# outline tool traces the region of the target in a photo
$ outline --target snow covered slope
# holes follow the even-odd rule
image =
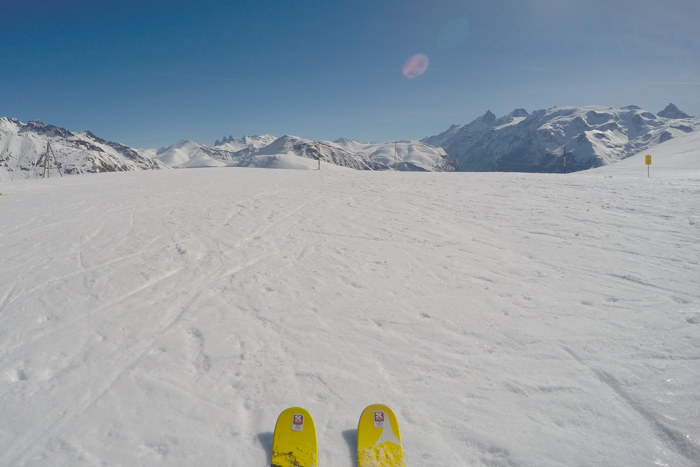
[[[338,146],[348,151],[365,155],[370,159],[385,166],[402,171],[454,171],[456,168],[442,148],[432,146],[415,140],[380,143],[362,143],[348,139],[341,139],[332,143],[324,142],[328,145]]]
[[[138,151],[118,143],[105,141],[89,132],[80,132],[74,133],[62,128],[36,121],[32,121],[25,124],[15,119],[0,117],[0,180],[31,178],[37,178],[43,171],[37,163],[46,152],[47,142],[51,142],[51,146],[56,159],[51,165],[55,164],[62,173],[67,174],[125,171],[168,168],[166,166],[145,156]],[[59,176],[54,170],[51,176]]]
[[[602,175],[622,175],[670,179],[685,178],[693,178],[700,179],[700,131],[675,138],[637,154],[617,163],[590,171],[591,174]],[[647,168],[645,156],[652,155],[652,164]]]
[[[271,161],[275,161],[280,155],[295,156],[316,160],[320,159],[328,163],[359,170],[388,170],[389,166],[382,162],[374,159],[364,152],[325,141],[318,142],[307,140],[294,136],[286,135],[278,139],[269,145],[257,151],[253,160],[256,167],[271,167]]]
[[[656,115],[635,106],[623,107],[596,106],[555,108],[528,113],[520,108],[499,120],[491,111],[467,125],[455,125],[442,134],[424,139],[427,144],[444,148],[449,155],[458,160],[460,171],[503,171],[532,172],[551,172],[560,173],[564,171],[563,158],[566,150],[566,171],[570,172],[611,164],[676,137],[700,131],[700,119],[687,116],[672,104]]]
[[[187,140],[182,140],[175,144],[158,149],[152,157],[157,160],[171,167],[178,168],[222,167],[228,165],[235,157],[234,153],[227,150],[216,148],[210,148],[204,145]]]
[[[302,404],[317,420],[321,466],[354,467],[357,420],[364,406],[381,401],[394,407],[402,427],[408,467],[500,466],[656,466],[697,467],[700,460],[700,180],[577,175],[492,174],[232,169],[149,171],[5,182],[0,201],[0,466],[142,465],[263,467],[269,465],[273,426],[282,409]]]

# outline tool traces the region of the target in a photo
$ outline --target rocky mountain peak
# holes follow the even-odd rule
[[[670,103],[665,109],[657,113],[657,116],[665,118],[676,119],[681,119],[690,118],[692,117],[683,112],[674,104]]]

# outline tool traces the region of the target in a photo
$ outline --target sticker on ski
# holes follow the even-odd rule
[[[295,431],[301,431],[303,430],[304,420],[304,415],[302,414],[294,414],[292,424],[292,430]]]
[[[384,424],[385,417],[383,411],[375,411],[374,414],[374,426],[377,428],[383,428]]]

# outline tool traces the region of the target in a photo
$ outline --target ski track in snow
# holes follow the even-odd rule
[[[700,262],[700,180],[558,175],[204,169],[93,175],[4,183],[0,200],[0,446],[0,466],[59,465],[269,465],[272,433],[277,416],[285,407],[304,405],[317,421],[321,465],[355,466],[356,424],[364,406],[387,402],[398,414],[408,466],[665,466],[700,466]]]

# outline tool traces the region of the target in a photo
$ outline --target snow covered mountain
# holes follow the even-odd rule
[[[319,162],[356,170],[452,171],[570,172],[608,165],[675,138],[700,131],[700,118],[689,116],[671,104],[655,115],[635,106],[622,107],[596,106],[554,108],[531,113],[519,108],[499,119],[490,111],[468,124],[453,126],[443,133],[421,140],[374,143],[362,143],[354,140],[314,141],[288,135],[277,138],[269,134],[241,138],[225,137],[212,147],[186,140],[159,149],[138,150],[99,138],[88,131],[76,133],[37,121],[25,124],[15,119],[0,117],[0,180],[38,177],[42,171],[40,158],[45,154],[48,141],[56,155],[55,165],[65,174],[166,168],[240,167],[315,169]]]
[[[249,148],[262,148],[272,143],[276,138],[275,136],[268,134],[260,136],[244,136],[240,139],[237,139],[232,136],[225,137],[220,141],[217,140],[214,144],[215,148],[234,152]]]
[[[40,160],[46,153],[47,143],[50,143],[55,159],[52,164],[65,174],[127,171],[168,168],[163,164],[145,156],[140,152],[122,144],[103,140],[88,131],[74,133],[60,127],[43,123],[37,120],[23,123],[16,119],[0,117],[0,180],[12,179],[35,178],[43,171]],[[49,175],[58,175],[55,170]]]
[[[434,147],[420,141],[415,140],[380,143],[362,143],[348,139],[336,140],[333,144],[351,152],[364,154],[373,161],[380,162],[388,167],[395,168],[401,171],[456,171],[455,166],[442,148]]]
[[[223,167],[235,160],[234,152],[225,149],[213,148],[188,140],[183,140],[174,144],[158,149],[152,157],[157,160],[171,167],[181,168],[204,167]]]
[[[268,134],[261,136],[245,136],[240,139],[226,137],[211,147],[191,141],[183,140],[156,150],[137,150],[118,143],[105,141],[88,131],[75,133],[59,127],[34,121],[25,124],[15,119],[2,117],[0,121],[0,180],[20,178],[36,178],[42,174],[41,161],[49,142],[55,156],[54,166],[64,174],[70,174],[165,168],[228,167],[251,167],[311,169],[317,167],[319,152],[322,163],[359,170],[387,170],[395,168],[404,171],[454,171],[454,166],[445,152],[418,141],[405,141],[394,143],[360,143],[349,139],[336,142],[314,141],[288,135],[278,138]]]
[[[262,136],[246,137],[239,140],[225,137],[223,141],[217,141],[214,148],[190,141],[181,141],[173,145],[158,150],[154,157],[158,160],[172,167],[183,168],[224,166],[271,168],[290,168],[311,169],[316,167],[319,156],[322,162],[357,170],[389,170],[395,168],[402,171],[455,171],[454,167],[444,150],[430,146],[418,141],[406,141],[386,143],[362,143],[345,139],[334,142],[324,141],[313,141],[289,135],[275,139],[270,134]]]
[[[291,157],[299,157],[317,160],[333,164],[358,170],[386,170],[390,168],[381,162],[372,160],[365,154],[348,150],[328,142],[317,142],[289,135],[284,135],[265,147],[260,149],[249,161],[248,165],[259,167],[274,167],[279,166],[280,162]]]
[[[663,110],[657,113],[657,116],[665,118],[676,119],[682,119],[693,118],[679,109],[672,102]]]
[[[469,124],[453,126],[441,134],[426,138],[422,141],[433,146],[441,147],[458,162],[459,170],[468,171],[564,172],[564,155],[566,155],[566,171],[576,171],[611,164],[676,137],[700,130],[700,118],[688,116],[671,103],[667,108],[655,115],[635,106],[622,107],[596,106],[552,108],[529,113],[523,109],[518,109],[500,119],[489,111]]]
[[[636,177],[643,177],[670,179],[700,179],[700,131],[698,131],[677,137],[653,147],[651,166],[646,166],[646,155],[650,155],[648,151],[643,151],[631,156],[620,162],[588,171],[587,174],[594,175],[616,176],[620,175]]]

